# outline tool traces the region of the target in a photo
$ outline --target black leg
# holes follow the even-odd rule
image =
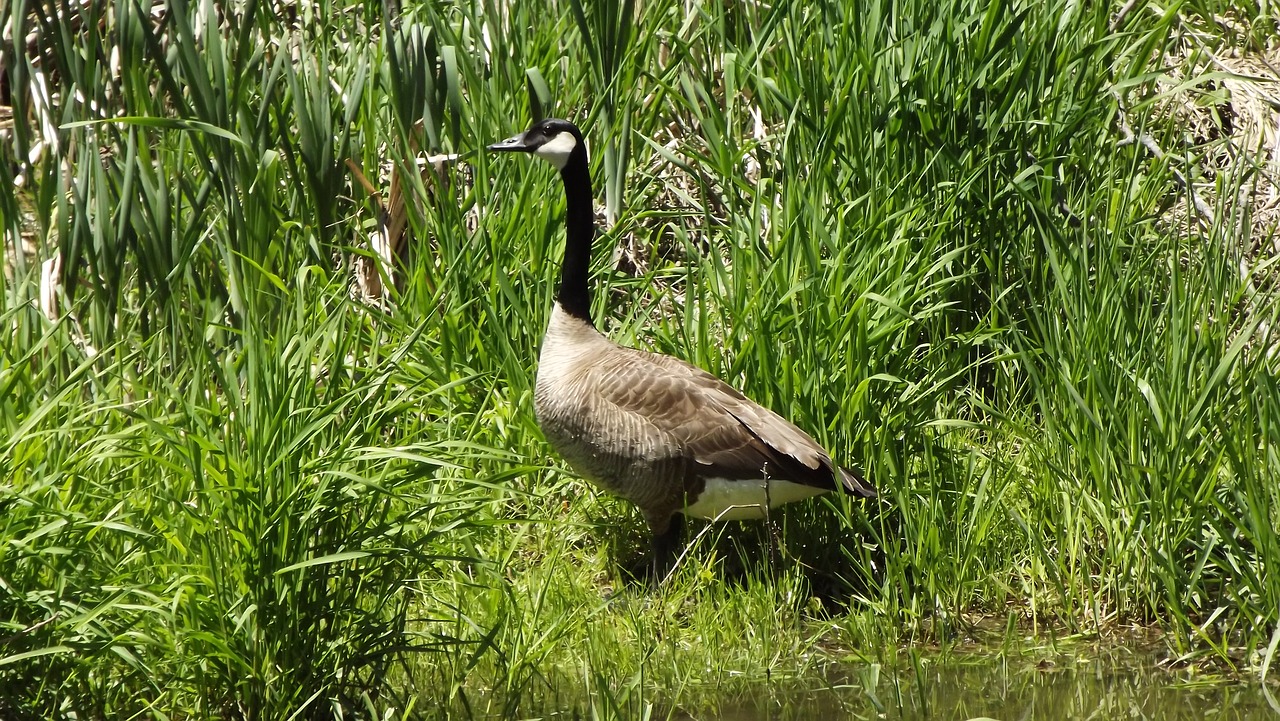
[[[653,532],[652,543],[652,552],[651,583],[656,585],[662,582],[674,567],[682,546],[684,521],[684,516],[680,513],[674,513],[666,518],[666,529],[658,528],[656,524],[650,523]]]

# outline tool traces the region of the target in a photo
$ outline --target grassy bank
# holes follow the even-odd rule
[[[0,716],[206,718],[528,716],[563,707],[601,718],[713,706],[721,695],[759,684],[841,676],[858,660],[909,667],[921,644],[962,640],[991,625],[1019,634],[1109,634],[1132,624],[1159,628],[1171,656],[1272,677],[1280,626],[1280,364],[1275,351],[1276,157],[1274,72],[1276,19],[1261,8],[956,1],[848,4],[463,4],[408,8],[390,25],[377,5],[115,4],[74,9],[17,2],[0,11],[10,124],[1,153],[15,181],[0,183],[6,249],[0,356]],[[475,153],[541,114],[571,117],[587,129],[606,226],[595,261],[597,318],[614,339],[682,356],[723,377],[865,470],[884,496],[870,505],[835,496],[785,510],[774,534],[759,524],[694,525],[694,547],[670,584],[653,592],[626,586],[617,569],[643,553],[642,524],[630,508],[574,479],[548,451],[532,416],[532,371],[563,243],[561,188],[548,168]],[[382,221],[407,228],[408,248],[380,279],[391,291],[367,301],[372,237],[398,238]]]

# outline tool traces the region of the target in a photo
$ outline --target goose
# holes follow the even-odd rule
[[[489,151],[529,153],[549,163],[559,171],[566,197],[566,238],[560,280],[539,355],[534,400],[536,419],[551,447],[582,477],[637,506],[651,532],[651,580],[661,581],[674,566],[680,549],[685,515],[708,520],[765,519],[769,508],[842,488],[855,497],[876,498],[877,492],[857,471],[835,465],[827,452],[805,432],[773,411],[754,402],[712,374],[681,359],[616,344],[596,329],[590,314],[589,265],[595,233],[593,199],[587,149],[580,129],[564,119],[543,119],[520,134],[486,147]]]

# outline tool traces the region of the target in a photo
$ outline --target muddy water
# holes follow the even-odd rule
[[[847,673],[843,682],[805,688],[770,686],[751,696],[725,703],[711,712],[675,717],[740,721],[807,719],[958,719],[995,719],[1001,721],[1039,721],[1063,719],[1142,719],[1166,721],[1239,721],[1280,718],[1279,690],[1266,691],[1257,683],[1233,683],[1201,679],[1184,671],[1169,671],[1149,664],[1103,660],[1028,663],[976,657],[918,666],[919,670],[892,675],[874,666]]]

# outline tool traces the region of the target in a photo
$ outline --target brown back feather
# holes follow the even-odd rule
[[[614,345],[615,351],[598,358],[591,369],[596,399],[624,413],[642,418],[649,431],[674,441],[700,467],[700,476],[736,479],[758,478],[764,475],[824,489],[836,488],[835,468],[825,450],[800,429],[772,411],[753,402],[712,374],[675,358]],[[857,492],[841,472],[840,483]]]

